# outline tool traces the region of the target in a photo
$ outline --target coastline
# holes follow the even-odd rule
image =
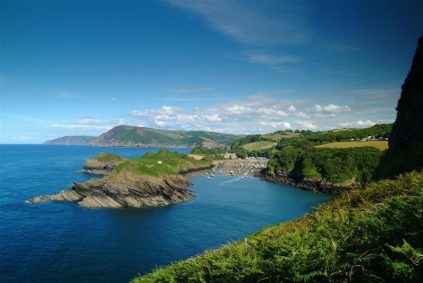
[[[297,182],[293,179],[288,177],[285,175],[270,175],[263,172],[256,176],[265,181],[280,184],[284,184],[294,186],[300,189],[315,192],[327,194],[339,195],[345,192],[349,192],[349,191],[362,188],[358,185],[348,185],[350,186],[342,185],[338,185],[315,180],[305,180]]]
[[[253,176],[265,181],[278,184],[283,184],[293,186],[299,189],[326,194],[338,195],[355,189],[359,189],[362,187],[356,184],[348,185],[338,185],[315,180],[305,180],[298,182],[293,179],[285,175],[270,175],[265,173],[265,170],[268,160],[246,159],[235,159],[231,160],[219,160],[213,161],[211,165],[206,168],[200,168],[189,172],[185,175],[190,176],[208,176],[214,171],[216,174],[226,176]],[[209,172],[212,168],[213,171]]]

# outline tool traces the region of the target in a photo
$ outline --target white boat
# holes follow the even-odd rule
[[[212,177],[207,177],[207,180],[210,180],[211,178]]]

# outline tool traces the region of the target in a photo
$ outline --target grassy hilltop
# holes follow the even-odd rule
[[[188,156],[189,155],[174,152],[163,149],[156,153],[147,152],[144,156],[127,160],[116,167],[112,172],[112,177],[121,173],[122,172],[128,172],[136,176],[143,175],[158,177],[165,175],[177,175],[182,172],[187,171],[196,167],[206,166],[210,164],[210,161],[206,160],[197,160]]]

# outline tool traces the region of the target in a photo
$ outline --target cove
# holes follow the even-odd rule
[[[0,185],[0,282],[125,282],[137,275],[151,271],[154,267],[165,265],[242,238],[270,225],[300,217],[317,206],[333,198],[332,196],[303,191],[290,186],[270,183],[251,177],[244,179],[239,177],[217,176],[209,180],[202,176],[192,177],[192,190],[197,198],[184,203],[163,208],[145,209],[83,209],[71,203],[52,202],[40,204],[29,204],[24,201],[34,195],[58,193],[61,189],[69,187],[72,181],[83,181],[93,177],[79,172],[85,159],[104,151],[114,152],[125,157],[139,156],[152,149],[107,148],[76,146],[0,145]],[[187,153],[190,149],[176,149]]]

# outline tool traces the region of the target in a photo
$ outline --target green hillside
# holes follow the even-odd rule
[[[243,148],[247,150],[248,151],[259,150],[263,150],[270,149],[277,145],[277,143],[276,142],[262,141],[258,141],[256,142],[250,143],[243,145]]]
[[[92,145],[128,146],[140,146],[163,147],[173,146],[176,147],[194,147],[198,146],[211,147],[217,147],[227,145],[240,136],[204,131],[181,131],[165,130],[131,126],[118,126],[101,135],[91,142]]]
[[[312,147],[304,148],[291,146],[287,146],[275,153],[273,157],[268,161],[267,174],[281,174],[291,178],[297,182],[309,180],[332,183],[330,184],[348,185],[352,184],[363,185],[372,180],[384,152],[372,147],[342,148],[318,148]]]
[[[188,155],[174,152],[163,149],[156,153],[147,152],[144,156],[127,160],[116,167],[112,172],[112,177],[115,175],[125,171],[135,175],[145,175],[157,177],[161,175],[176,175],[183,171],[185,171],[195,167],[210,165],[210,162],[205,160],[195,160],[194,158],[190,158]]]
[[[386,180],[369,185],[367,189],[345,194],[336,200],[324,205],[309,215],[298,220],[280,224],[267,228],[256,234],[236,243],[227,245],[219,249],[207,251],[201,255],[158,269],[147,275],[134,279],[132,283],[152,282],[292,282],[421,282],[423,278],[423,257],[422,253],[423,241],[423,173],[412,172],[402,176],[396,180]]]

